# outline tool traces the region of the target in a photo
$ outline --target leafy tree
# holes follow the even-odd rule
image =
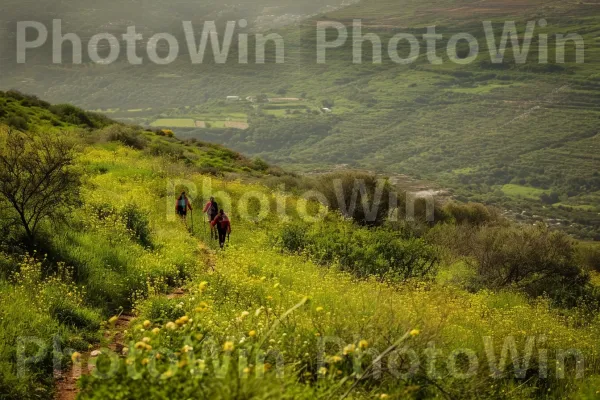
[[[75,143],[64,135],[36,135],[5,129],[0,132],[0,195],[2,199],[3,206],[9,209],[9,224],[19,225],[24,229],[29,245],[34,243],[41,221],[48,218],[58,218],[64,215],[64,211],[77,203],[79,197],[80,177],[73,165],[77,152]]]
[[[323,175],[317,178],[313,184],[314,188],[327,199],[328,206],[341,212],[344,217],[351,218],[358,223],[364,225],[379,225],[384,222],[390,211],[390,194],[392,187],[387,179],[378,177],[374,174],[363,172],[344,171]]]

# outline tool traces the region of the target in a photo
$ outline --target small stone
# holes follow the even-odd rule
[[[97,357],[103,353],[99,350],[95,350],[90,353],[91,357]]]

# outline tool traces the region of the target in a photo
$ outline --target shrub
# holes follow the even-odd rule
[[[581,243],[577,248],[577,258],[580,265],[588,270],[592,270],[600,273],[600,245],[596,244],[588,243]]]
[[[141,150],[147,147],[148,139],[139,131],[131,127],[119,125],[113,125],[105,129],[109,141],[117,141],[122,143],[127,146],[131,147],[135,149]]]
[[[566,305],[574,305],[576,300],[584,294],[590,278],[576,263],[574,242],[565,234],[558,231],[550,231],[546,226],[530,226],[528,227],[487,227],[479,229],[473,237],[472,254],[477,263],[476,268],[478,273],[477,280],[482,286],[495,289],[513,287],[523,291],[534,298],[545,294]]]
[[[484,204],[476,203],[461,204],[453,202],[449,202],[442,210],[445,212],[459,224],[482,225],[498,221],[501,217],[499,212],[496,208],[486,207]]]
[[[364,225],[380,225],[384,222],[390,211],[390,194],[392,190],[391,186],[386,178],[380,178],[373,174],[361,172],[341,172],[319,176],[313,183],[315,190],[324,195],[330,208],[341,212],[344,217],[351,218],[358,223]]]
[[[277,238],[277,244],[283,249],[293,252],[304,252],[317,262],[322,264],[337,265],[342,269],[360,277],[377,276],[381,278],[389,278],[402,281],[414,278],[431,278],[437,267],[438,261],[436,252],[421,239],[403,237],[402,233],[384,228],[367,228],[357,227],[350,223],[330,220],[323,224],[310,226],[302,223],[287,224],[281,230]]]
[[[26,131],[29,129],[29,125],[26,119],[20,116],[14,115],[11,116],[6,119],[6,124],[11,127],[21,131]]]
[[[307,243],[307,226],[300,224],[290,224],[283,227],[279,235],[279,243],[282,248],[287,250],[291,252],[298,252],[303,251]]]
[[[85,125],[92,128],[96,127],[94,123],[84,110],[74,106],[67,104],[56,105],[50,106],[49,110],[56,115],[62,120],[69,123],[76,125]]]
[[[150,154],[154,156],[162,156],[171,157],[175,159],[181,159],[185,158],[184,156],[183,149],[180,148],[169,143],[153,143],[149,149]]]

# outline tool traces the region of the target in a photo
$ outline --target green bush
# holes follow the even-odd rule
[[[492,227],[479,229],[473,237],[472,248],[472,255],[477,262],[476,266],[478,274],[476,279],[481,286],[496,289],[514,287],[533,297],[547,295],[564,305],[572,306],[585,294],[589,284],[589,277],[576,263],[574,242],[565,234],[558,231],[552,231],[544,226],[531,226],[529,227]]]
[[[110,141],[118,141],[122,143],[127,146],[131,147],[135,149],[141,150],[147,147],[148,143],[148,139],[140,132],[132,127],[117,125],[113,125],[103,130],[106,132],[107,136]]]
[[[382,178],[370,173],[358,172],[338,172],[324,175],[316,178],[312,184],[315,190],[324,195],[331,209],[340,211],[344,217],[351,218],[358,223],[364,225],[381,225],[388,216],[390,209],[390,195],[392,188],[386,178]]]
[[[458,224],[462,224],[464,223],[474,225],[482,225],[499,221],[501,217],[499,212],[496,208],[487,207],[479,203],[460,204],[455,202],[450,202],[442,209]]]
[[[315,261],[322,264],[334,265],[359,277],[374,276],[402,281],[414,278],[428,279],[432,277],[438,267],[438,258],[436,252],[421,239],[404,237],[404,233],[386,228],[369,228],[357,227],[346,221],[338,222],[331,219],[321,224],[311,225],[300,223],[293,223],[285,225],[281,230],[277,238],[277,243],[281,248],[291,252],[304,252]]]
[[[585,268],[590,271],[600,272],[600,245],[593,243],[581,243],[577,248],[577,259],[581,266]]]

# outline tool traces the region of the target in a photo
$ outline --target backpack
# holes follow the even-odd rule
[[[211,204],[210,209],[210,213],[211,215],[215,215],[218,214],[218,203],[215,201],[214,200]]]

